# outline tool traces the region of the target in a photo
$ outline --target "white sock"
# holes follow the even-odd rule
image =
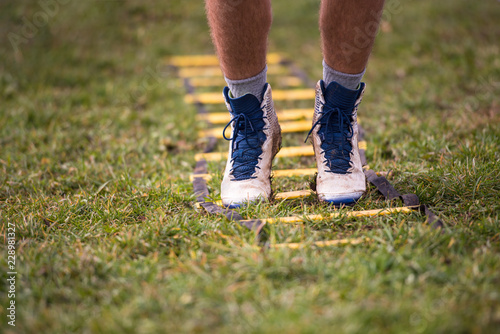
[[[229,88],[232,96],[236,98],[243,96],[249,93],[257,97],[260,103],[262,100],[263,90],[267,80],[267,64],[263,71],[255,76],[249,78],[238,80],[232,80],[225,77],[225,81],[226,81]]]
[[[366,70],[365,68],[361,73],[357,74],[350,74],[339,72],[330,67],[323,59],[323,79],[327,88],[330,83],[335,81],[344,87],[355,91],[358,87]]]

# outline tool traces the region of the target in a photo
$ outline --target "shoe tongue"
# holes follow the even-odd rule
[[[239,98],[234,99],[230,99],[231,109],[232,107],[232,112],[235,114],[248,114],[257,110],[260,108],[260,104],[258,100],[255,96],[250,94],[247,94]]]
[[[327,103],[332,106],[337,107],[344,110],[351,110],[354,106],[361,90],[351,90],[344,87],[336,82],[331,82],[325,89],[324,82],[325,81],[321,81],[321,87],[326,104]]]
[[[226,98],[230,105],[231,105],[232,113],[237,115],[238,114],[248,114],[253,112],[256,110],[260,109],[260,103],[256,96],[251,94],[247,94],[238,98],[234,98],[230,97],[228,89],[223,92]]]

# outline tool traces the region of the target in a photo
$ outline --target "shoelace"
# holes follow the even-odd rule
[[[321,140],[321,147],[326,159],[323,161],[329,169],[327,172],[342,174],[351,174],[348,170],[351,166],[350,154],[352,150],[352,146],[350,142],[353,136],[353,127],[351,123],[353,112],[356,106],[351,110],[345,110],[322,103],[323,107],[320,118],[314,123],[306,138],[306,142],[312,132],[319,123],[320,127],[318,134]],[[338,114],[338,120],[334,119]]]
[[[233,177],[237,180],[253,179],[257,177],[252,176],[256,168],[261,169],[257,165],[262,153],[262,145],[266,138],[260,138],[259,134],[264,130],[264,123],[261,114],[263,108],[259,108],[248,115],[244,113],[237,114],[225,125],[223,132],[223,138],[229,141],[233,140],[231,161],[233,166],[231,170]],[[233,133],[231,139],[226,136],[226,129],[233,123]],[[254,125],[260,121],[262,122],[262,126]]]

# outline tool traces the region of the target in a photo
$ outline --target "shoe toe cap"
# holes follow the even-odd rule
[[[270,189],[256,185],[252,184],[239,184],[233,188],[225,189],[222,194],[222,202],[224,206],[231,208],[236,208],[241,206],[252,202],[261,201],[269,199],[270,195]]]
[[[366,185],[364,173],[360,172],[346,175],[333,174],[328,173],[322,177],[318,177],[317,182],[317,193],[320,200],[331,203],[335,205],[346,205],[353,204],[366,192]]]

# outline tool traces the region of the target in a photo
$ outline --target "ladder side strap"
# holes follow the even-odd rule
[[[378,176],[374,171],[370,170],[366,170],[364,171],[368,181],[376,187],[380,193],[384,195],[385,199],[390,200],[400,198],[407,207],[411,207],[416,208],[422,213],[426,215],[428,224],[430,224],[433,228],[438,229],[442,229],[444,225],[443,221],[426,206],[427,205],[420,204],[418,196],[415,194],[410,194],[400,195],[399,193],[390,183],[384,176]]]
[[[267,224],[259,219],[252,219],[250,220],[242,220],[238,221],[239,224],[244,227],[252,231],[255,231],[259,236],[261,234],[263,227]]]
[[[209,192],[206,181],[204,178],[199,177],[195,177],[192,182],[193,186],[193,190],[196,197],[197,203],[201,203],[205,201],[204,198],[209,196]],[[194,173],[201,174],[207,172],[207,161],[204,159],[202,159],[197,161],[195,166]]]
[[[201,159],[197,161],[194,170],[194,174],[205,174],[208,172],[207,167],[207,162],[205,159]]]
[[[219,206],[211,202],[204,202],[199,204],[205,209],[207,213],[214,215],[215,214],[221,214],[225,216],[228,220],[233,221],[246,228],[252,231],[255,231],[258,236],[263,228],[265,223],[259,220],[243,220],[243,217],[237,212],[231,209],[222,208]]]
[[[403,202],[405,206],[414,207],[416,207],[420,205],[419,199],[417,195],[413,194],[405,194],[400,197]]]
[[[384,176],[379,176],[372,170],[365,170],[364,172],[367,178],[367,180],[377,188],[379,192],[383,194],[386,200],[391,200],[401,198],[401,194],[394,188]]]
[[[193,190],[196,197],[196,202],[200,203],[204,202],[204,199],[209,196],[209,193],[205,179],[200,177],[195,177],[193,180]]]
[[[442,229],[444,228],[444,224],[442,220],[433,212],[425,205],[421,205],[420,210],[425,214],[427,218],[427,222],[432,228],[437,229]]]
[[[243,220],[243,218],[239,213],[235,211],[230,209],[222,208],[219,206],[211,202],[206,202],[199,204],[210,214],[222,214],[228,218],[229,220],[238,221]]]
[[[280,65],[286,66],[290,69],[292,74],[298,77],[303,81],[305,85],[311,87],[315,87],[316,83],[315,81],[311,80],[308,74],[306,73],[293,62],[287,59],[282,59],[280,63],[282,64]]]
[[[362,165],[362,166],[366,166],[368,165],[366,157],[365,149],[359,149],[360,160]]]

